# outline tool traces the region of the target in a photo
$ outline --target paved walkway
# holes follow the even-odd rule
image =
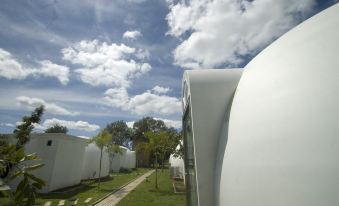
[[[95,205],[98,206],[114,206],[122,199],[138,186],[138,185],[144,181],[146,177],[150,176],[154,171],[155,170],[150,170],[152,171],[149,171],[124,187],[119,190],[106,198],[97,204]]]

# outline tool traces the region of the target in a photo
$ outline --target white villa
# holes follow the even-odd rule
[[[41,134],[31,134],[31,139],[25,146],[25,151],[27,154],[36,153],[45,165],[41,168],[32,172],[38,177],[46,181],[47,185],[39,192],[46,193],[62,188],[79,184],[82,179],[91,179],[99,177],[100,150],[94,143],[88,144],[88,139],[83,138],[60,133],[43,133]],[[129,150],[121,155],[116,155],[113,160],[118,159],[119,165],[115,171],[119,171],[121,167],[132,169],[136,167],[135,161],[135,152]],[[101,178],[109,175],[111,166],[108,153],[104,149],[103,153],[101,171]],[[7,135],[9,142],[14,142],[14,135]],[[18,181],[11,183],[12,188],[18,184]]]
[[[187,193],[187,205],[194,206],[300,206],[339,205],[339,199],[339,65],[339,4],[336,4],[302,23],[281,37],[265,49],[242,69],[208,70],[200,70],[186,71],[183,78],[183,90],[185,166]]]

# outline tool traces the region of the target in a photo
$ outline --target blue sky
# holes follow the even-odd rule
[[[21,117],[30,113],[34,107],[44,103],[47,109],[40,124],[35,126],[38,131],[57,123],[67,126],[70,130],[69,134],[91,136],[95,134],[108,123],[122,119],[130,124],[144,116],[152,116],[163,120],[170,126],[181,128],[181,78],[185,69],[228,68],[243,67],[258,53],[273,41],[302,21],[337,2],[338,1],[292,0],[264,0],[246,1],[224,0],[193,0],[189,1],[161,0],[69,0],[65,1],[51,0],[25,0],[21,1],[3,0],[0,7],[0,96],[0,133],[12,132],[16,123],[20,121]]]

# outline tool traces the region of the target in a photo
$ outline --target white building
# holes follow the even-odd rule
[[[120,147],[120,148],[122,151],[121,155],[120,153],[114,154],[114,156],[111,160],[110,166],[111,170],[115,172],[119,172],[121,168],[127,169],[131,169],[136,168],[136,155],[135,151],[132,151],[125,147],[121,146]]]
[[[43,167],[32,172],[33,174],[47,182],[47,185],[39,192],[48,192],[62,188],[78,184],[80,183],[82,172],[81,168],[83,167],[83,157],[85,153],[85,148],[87,144],[86,139],[81,138],[74,136],[58,133],[44,133],[42,134],[32,134],[29,142],[25,146],[25,153],[27,154],[36,153],[41,160],[41,163],[45,163]],[[12,142],[14,135],[9,135],[10,140],[8,141]],[[18,182],[13,182],[11,186],[15,186]]]
[[[339,205],[339,108],[339,3],[330,8],[309,19],[288,32],[269,46],[259,54],[243,69],[186,71],[183,78],[184,134],[186,178],[188,205],[207,206],[211,205],[232,206],[306,206]]]
[[[100,160],[101,152],[99,148],[94,144],[96,143],[91,143],[86,146],[84,156],[84,161],[82,171],[82,179],[91,179],[98,178],[99,176]],[[100,176],[103,177],[108,176],[110,171],[110,164],[109,155],[106,150],[107,149],[103,149],[102,156],[101,169]]]
[[[185,168],[184,165],[184,161],[181,157],[177,157],[172,154],[171,154],[169,159],[170,167],[170,177],[174,179],[184,179],[185,177],[184,173]],[[178,145],[176,149],[177,150],[181,149],[180,148],[180,145]]]

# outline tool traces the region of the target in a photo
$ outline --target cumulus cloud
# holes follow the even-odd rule
[[[58,79],[61,84],[66,85],[69,81],[69,68],[67,67],[52,63],[52,62],[48,60],[44,60],[39,62],[41,66],[39,70],[36,73],[41,75],[51,77],[55,77]]]
[[[18,104],[21,106],[31,109],[33,109],[42,105],[44,105],[47,112],[52,113],[50,114],[65,115],[78,115],[78,113],[76,112],[72,112],[56,104],[47,102],[45,100],[37,98],[33,98],[25,96],[20,96],[16,98]]]
[[[240,1],[234,0],[192,0],[190,1],[180,1],[176,3],[172,1],[168,1],[170,11],[166,17],[168,22],[169,28],[168,34],[183,39],[182,43],[173,52],[176,64],[186,68],[194,69],[199,68],[212,68],[227,64],[230,65],[237,65],[241,63],[245,56],[254,54],[305,18],[312,10],[315,4],[315,0],[262,0],[250,1],[244,0]]]
[[[23,79],[25,78],[33,72],[31,69],[23,68],[23,67],[15,58],[14,59],[10,53],[0,48],[0,76],[1,76],[8,79]]]
[[[134,122],[136,121],[128,121],[130,122],[126,122],[126,123],[129,128],[133,128]]]
[[[98,130],[100,127],[100,126],[93,124],[91,124],[85,121],[72,121],[62,120],[55,118],[51,118],[53,119],[47,119],[41,124],[35,124],[33,125],[36,130],[45,130],[57,124],[63,126],[67,127],[68,129],[75,130],[79,130],[86,131],[90,132]],[[17,122],[17,124],[21,124],[21,122]]]
[[[167,127],[172,127],[176,129],[180,129],[182,126],[182,122],[180,121],[166,119],[160,118],[153,118],[157,120],[162,120],[165,124]]]
[[[138,63],[134,58],[139,53],[136,48],[129,47],[123,44],[119,45],[115,44],[108,44],[105,42],[99,42],[98,40],[88,41],[83,40],[77,43],[72,47],[62,49],[63,59],[75,64],[82,66],[75,71],[83,82],[94,86],[106,86],[129,87],[131,84],[133,79],[137,78],[151,70],[153,68],[147,63]]]
[[[12,56],[12,54],[0,48],[0,76],[9,79],[24,79],[30,76],[36,76],[54,77],[58,79],[61,84],[66,85],[69,81],[69,68],[61,65],[55,64],[48,60],[44,60],[37,62],[40,66],[37,68],[30,68],[22,64]]]
[[[0,127],[15,127],[15,125],[11,123],[0,123]]]
[[[138,115],[155,114],[162,114],[166,115],[170,114],[179,113],[181,110],[181,104],[180,100],[175,97],[168,96],[164,95],[155,94],[150,91],[147,91],[141,94],[137,95],[136,95],[130,99],[129,103],[129,107],[133,112],[134,113]]]
[[[136,30],[132,31],[128,31],[124,32],[123,37],[124,39],[128,39],[135,40],[139,37],[142,36],[141,32]]]
[[[155,87],[157,92],[154,91],[154,88],[143,93],[130,97],[127,92],[126,88],[113,88],[109,89],[105,92],[105,96],[103,99],[105,103],[113,107],[116,107],[135,114],[140,115],[145,115],[160,114],[165,115],[177,113],[181,112],[181,103],[178,98],[165,95],[161,94],[167,92],[167,88],[161,87]]]
[[[169,92],[171,90],[169,89],[171,88],[167,87],[156,86],[151,90],[157,94],[164,94]]]
[[[172,127],[176,129],[181,129],[182,125],[182,122],[180,121],[166,119],[160,118],[153,118],[156,120],[160,120],[164,122],[167,127]],[[126,123],[129,128],[133,128],[134,122],[136,121],[129,121],[131,122],[126,122]]]

